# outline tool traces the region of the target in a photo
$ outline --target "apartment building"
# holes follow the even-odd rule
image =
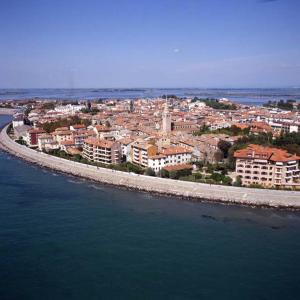
[[[48,144],[53,144],[54,142],[53,136],[50,134],[45,134],[47,133],[39,135],[38,140],[38,148],[40,151],[45,150]]]
[[[73,139],[73,134],[71,130],[70,131],[67,127],[63,127],[61,128],[57,128],[52,134],[55,141],[59,144],[61,144],[61,142],[68,141],[74,140]]]
[[[38,145],[38,137],[43,134],[45,133],[45,131],[41,129],[29,129],[27,132],[26,137],[26,141],[29,147],[37,147]]]
[[[236,174],[241,177],[243,185],[258,184],[268,187],[281,186],[290,185],[300,179],[299,164],[300,157],[289,153],[285,150],[257,145],[250,144],[246,149],[237,150],[234,154],[235,159],[236,157]]]
[[[148,160],[150,156],[152,156],[156,155],[158,150],[157,146],[145,141],[137,141],[132,144],[131,161],[134,163],[139,165],[143,167],[148,167]]]
[[[88,138],[95,137],[95,135],[94,131],[90,130],[81,130],[83,131],[73,132],[73,137],[74,143],[76,147],[83,147],[84,143],[84,141]]]
[[[108,140],[100,140],[96,138],[89,138],[84,141],[83,150],[83,157],[89,160],[90,161],[105,164],[117,164],[121,162],[121,147],[119,142],[112,141]]]

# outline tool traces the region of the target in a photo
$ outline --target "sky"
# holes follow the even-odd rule
[[[300,87],[300,0],[294,0],[112,0],[0,0],[0,88],[86,88],[181,87],[217,88],[282,87]]]

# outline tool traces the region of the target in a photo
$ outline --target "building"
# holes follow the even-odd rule
[[[38,137],[43,134],[45,133],[45,131],[41,129],[30,129],[27,131],[26,140],[26,141],[29,147],[37,147],[38,145]]]
[[[267,187],[291,185],[299,180],[299,166],[298,166],[300,158],[296,155],[292,155],[285,150],[257,145],[251,144],[247,148],[235,151],[234,156],[236,159],[236,173],[241,179],[243,185],[259,184]]]
[[[85,108],[85,106],[83,105],[78,105],[66,104],[68,105],[63,105],[55,107],[55,111],[58,112],[65,114],[68,114],[73,115],[81,110]]]
[[[19,115],[13,118],[13,120],[12,125],[13,123],[13,128],[14,128],[24,125],[24,119],[23,115]]]
[[[177,147],[169,147],[164,149],[160,152],[155,155],[149,157],[148,162],[148,167],[153,169],[156,173],[160,171],[161,169],[166,167],[168,166],[172,166],[181,165],[189,163],[192,159],[192,150],[186,149],[185,148],[176,146]]]
[[[196,131],[198,130],[197,123],[192,121],[177,121],[179,122],[174,122],[172,125],[172,130],[177,131],[186,131],[191,132]]]
[[[171,132],[171,115],[168,109],[168,107],[167,102],[164,109],[164,110],[162,114],[162,129],[164,133],[168,133]]]
[[[95,137],[95,135],[94,131],[90,130],[91,131],[87,131],[89,130],[83,131],[84,130],[76,132],[72,132],[73,139],[75,146],[75,147],[80,148],[78,147],[83,147],[85,139],[92,137]]]
[[[84,131],[86,130],[86,126],[82,124],[78,124],[74,125],[71,125],[70,128],[71,131],[75,131],[77,132]]]
[[[119,142],[112,141],[108,140],[100,140],[96,138],[89,138],[85,140],[83,147],[83,157],[92,162],[100,163],[105,164],[117,164],[121,162],[121,147]]]
[[[59,144],[64,141],[69,141],[73,140],[73,134],[71,130],[70,130],[66,127],[60,127],[62,128],[57,128],[52,134],[53,136],[55,141]]]
[[[132,139],[127,137],[128,138],[123,138],[118,140],[118,143],[119,141],[121,145],[122,159],[122,160],[131,161],[131,146],[133,142],[133,140]]]
[[[27,140],[27,134],[28,130],[32,128],[28,125],[20,125],[22,126],[18,126],[14,128],[14,135],[16,139],[20,139],[20,138],[24,140]]]
[[[137,141],[132,144],[132,151],[131,156],[132,154],[131,161],[134,163],[139,165],[143,167],[148,167],[148,160],[150,156],[153,156],[157,154],[157,146],[145,141]]]
[[[54,140],[52,135],[50,134],[45,134],[47,133],[39,135],[38,140],[38,147],[40,151],[45,150],[47,148],[46,145],[51,144],[53,144]]]

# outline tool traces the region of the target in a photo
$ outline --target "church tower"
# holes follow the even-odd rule
[[[162,129],[164,133],[168,133],[171,132],[171,115],[168,109],[168,103],[166,99],[165,107],[164,110],[162,114]]]

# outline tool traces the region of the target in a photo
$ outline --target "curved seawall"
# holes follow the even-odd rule
[[[7,125],[0,133],[0,142],[1,148],[12,154],[34,163],[59,171],[104,183],[144,191],[182,197],[193,200],[203,200],[227,203],[236,203],[244,205],[300,209],[300,192],[294,191],[283,191],[260,189],[254,189],[228,186],[214,185],[153,177],[122,172],[83,164],[56,157],[30,149],[15,142],[6,134]]]
[[[6,108],[0,108],[0,115],[14,115],[17,111],[16,109]]]

